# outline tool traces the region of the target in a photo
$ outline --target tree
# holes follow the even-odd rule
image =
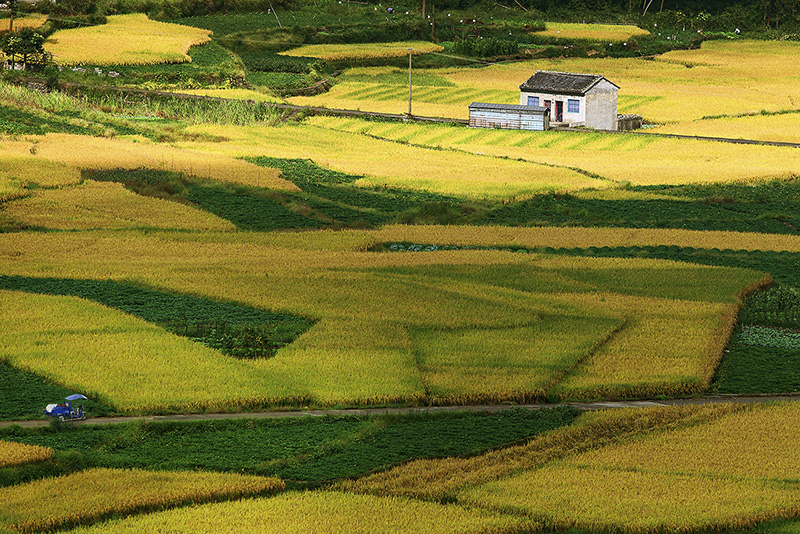
[[[10,57],[12,64],[16,63],[16,56],[22,56],[23,70],[26,70],[30,59],[38,56],[41,62],[44,62],[45,54],[44,47],[45,37],[29,28],[25,28],[17,33],[8,33],[3,37],[2,46],[2,50],[5,55]]]

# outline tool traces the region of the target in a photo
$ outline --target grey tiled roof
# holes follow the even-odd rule
[[[481,103],[474,102],[469,105],[469,109],[484,109],[499,110],[522,111],[526,111],[540,113],[549,113],[550,111],[548,108],[540,106],[517,105],[511,104]]]
[[[602,75],[560,72],[551,71],[538,71],[526,81],[520,85],[520,90],[525,91],[559,94],[578,95],[584,95],[595,85],[605,78]]]

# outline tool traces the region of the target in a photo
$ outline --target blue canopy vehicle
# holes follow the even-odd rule
[[[88,398],[81,394],[73,394],[65,398],[66,402],[57,404],[48,404],[43,411],[45,414],[51,417],[57,418],[62,421],[75,420],[81,420],[86,419],[86,415],[81,404],[75,411],[72,407],[71,401],[80,400],[88,400]]]

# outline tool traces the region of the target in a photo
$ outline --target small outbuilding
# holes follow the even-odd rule
[[[471,103],[469,107],[469,127],[533,130],[547,130],[550,126],[550,111],[547,107],[525,105],[480,103]]]
[[[528,106],[545,108],[549,110],[551,125],[582,126],[602,130],[618,130],[617,104],[619,87],[606,79],[602,75],[545,71],[538,71],[519,87],[521,92],[520,103]]]

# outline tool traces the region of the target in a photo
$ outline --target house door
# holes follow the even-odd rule
[[[563,122],[563,104],[565,104],[561,101],[556,101],[555,104],[555,121],[558,122]]]

